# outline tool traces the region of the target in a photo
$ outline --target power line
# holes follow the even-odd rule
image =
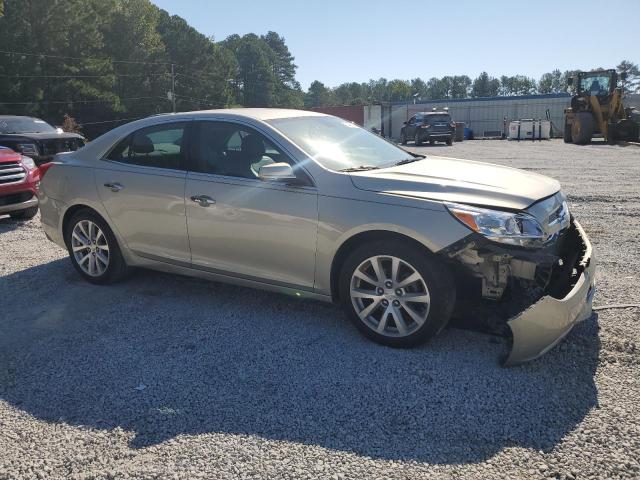
[[[176,97],[179,99],[184,99],[196,101],[206,103],[212,103],[212,101],[210,100],[187,96],[176,94]]]
[[[177,96],[179,101],[189,102],[195,104],[196,104],[201,107],[217,108],[221,108],[224,107],[224,103],[218,103],[211,101],[201,99],[191,98],[180,98],[180,96]]]
[[[110,123],[114,123],[126,121],[131,121],[144,118],[147,118],[147,116],[140,116],[142,117],[137,117],[118,119],[102,121],[92,122],[79,123],[79,125],[84,126],[89,125],[93,125]]]
[[[206,81],[220,80],[221,79],[224,81],[230,83],[236,80],[233,78],[227,78],[225,79],[218,75],[214,73],[208,72],[193,72],[189,75],[182,73],[175,73],[176,76],[182,77],[193,80],[198,81],[203,81],[203,78],[198,79],[197,76],[206,77],[210,77]],[[266,81],[262,80],[264,82]]]
[[[39,100],[28,102],[6,102],[0,101],[0,104],[5,105],[26,105],[42,103],[47,104],[75,104],[98,103],[114,103],[118,101],[140,100],[147,99],[161,99],[168,100],[164,97],[160,96],[149,96],[145,97],[128,97],[111,100],[88,100],[66,101],[57,100],[53,101],[44,100],[38,101]]]
[[[0,77],[9,78],[17,78],[15,79],[24,78],[92,78],[115,77],[137,77],[160,76],[167,76],[171,74],[167,73],[155,73],[133,74],[123,74],[109,73],[107,74],[79,75],[72,74],[68,75],[18,75],[0,74]]]
[[[153,62],[143,61],[121,60],[115,60],[107,58],[83,57],[77,57],[36,53],[19,52],[3,50],[0,50],[0,54],[26,56],[50,58],[78,60],[88,60],[105,62],[129,64],[156,65],[171,65],[171,62]]]

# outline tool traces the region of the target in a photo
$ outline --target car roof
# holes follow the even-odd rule
[[[427,116],[431,115],[435,115],[450,114],[450,112],[446,111],[432,111],[430,112],[421,112],[418,114]]]
[[[101,157],[118,141],[138,129],[157,125],[164,122],[183,121],[188,121],[201,118],[209,120],[237,120],[248,119],[247,123],[254,123],[268,120],[289,118],[312,117],[330,117],[325,114],[312,111],[290,109],[268,108],[235,108],[231,109],[221,109],[159,114],[147,117],[124,124],[109,131],[92,141],[83,148],[84,152],[95,152],[95,158]]]
[[[0,156],[19,156],[19,154],[10,148],[2,146],[0,146]]]
[[[301,117],[310,116],[328,116],[319,112],[304,110],[277,108],[233,108],[231,109],[225,109],[203,110],[175,113],[160,114],[156,116],[172,116],[179,117],[184,116],[195,117],[200,116],[204,117],[213,115],[217,116],[242,117],[248,117],[254,119],[263,121],[276,119]]]

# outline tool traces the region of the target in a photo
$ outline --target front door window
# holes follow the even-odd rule
[[[259,168],[267,164],[283,162],[292,164],[291,159],[263,135],[248,127],[230,123],[210,121],[197,123],[194,134],[195,138],[192,153],[192,170],[197,172],[252,179],[259,179]]]

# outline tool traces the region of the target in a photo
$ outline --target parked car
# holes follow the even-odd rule
[[[38,202],[37,193],[40,181],[40,171],[31,158],[22,155],[4,147],[0,147],[0,215],[8,214],[15,219],[25,220],[33,218],[38,210]]]
[[[38,166],[51,161],[56,153],[74,151],[85,145],[85,139],[80,134],[63,132],[61,129],[53,127],[44,121],[37,118],[21,116],[6,116],[0,115],[0,144],[33,159]]]
[[[402,347],[420,344],[440,332],[455,312],[513,335],[508,365],[530,360],[546,352],[578,322],[590,316],[595,266],[591,246],[581,226],[572,218],[558,181],[534,173],[485,163],[412,154],[348,121],[315,112],[278,109],[239,109],[161,115],[130,123],[107,133],[79,151],[59,156],[44,176],[40,196],[42,226],[48,238],[67,250],[77,272],[90,283],[103,284],[121,279],[129,267],[145,267],[322,299],[341,304],[357,328],[371,339],[386,345]]]
[[[401,130],[401,143],[406,145],[409,140],[413,140],[416,146],[419,146],[426,142],[433,144],[437,141],[444,142],[448,145],[452,145],[456,126],[449,113],[445,111],[437,111],[435,112],[426,112],[418,113],[411,117],[404,125]]]

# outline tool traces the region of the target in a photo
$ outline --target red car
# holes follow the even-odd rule
[[[34,217],[38,210],[38,201],[37,194],[40,184],[41,172],[32,159],[15,152],[8,148],[0,147],[0,215],[8,214],[14,219],[26,220]]]

